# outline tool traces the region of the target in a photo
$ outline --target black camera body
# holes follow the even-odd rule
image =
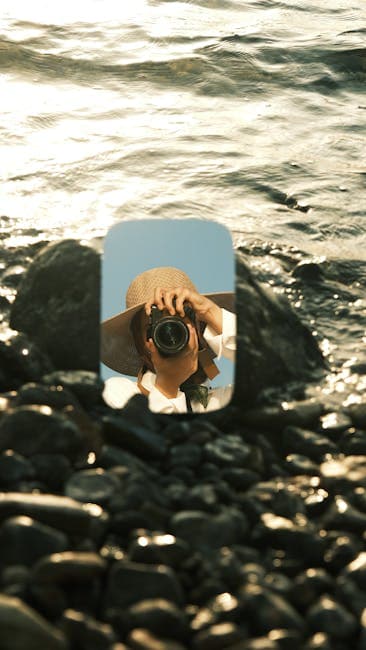
[[[161,356],[170,357],[178,354],[187,346],[189,339],[189,330],[186,324],[180,316],[174,315],[163,316],[163,312],[154,304],[151,308],[151,313],[149,319],[146,338],[148,341],[151,337]],[[183,307],[186,317],[187,315],[195,327],[196,321],[195,312],[189,304],[184,303]],[[173,303],[175,307],[175,301]]]

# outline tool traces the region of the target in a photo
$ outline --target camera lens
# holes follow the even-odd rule
[[[154,341],[159,351],[169,354],[175,354],[179,352],[187,345],[189,338],[189,331],[186,325],[183,321],[173,317],[173,318],[164,319],[159,323],[157,325],[154,332]]]

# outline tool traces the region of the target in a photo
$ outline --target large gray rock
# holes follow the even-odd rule
[[[89,247],[81,245],[78,241],[70,239],[48,245],[36,255],[19,287],[17,295],[12,307],[10,317],[11,327],[28,334],[33,341],[49,356],[57,369],[80,369],[98,371],[99,363],[99,287],[100,265],[98,253]]]
[[[307,381],[313,379],[315,371],[325,367],[325,362],[316,341],[310,331],[300,320],[285,296],[274,293],[254,278],[241,251],[236,252],[237,271],[236,306],[238,320],[238,335],[234,403],[243,406],[251,405],[263,389],[281,386],[293,381]]]

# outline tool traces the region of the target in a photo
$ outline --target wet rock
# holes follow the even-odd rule
[[[88,553],[68,551],[45,555],[34,567],[32,574],[32,578],[37,582],[48,583],[87,582],[99,577],[105,572],[107,565],[106,561],[100,557],[97,553]]]
[[[352,579],[362,589],[366,589],[366,552],[360,552],[354,560],[345,567],[341,573],[341,575]]]
[[[182,506],[184,510],[198,510],[210,512],[217,512],[219,508],[216,492],[213,485],[209,484],[200,484],[193,487],[186,489],[184,497],[182,501]]]
[[[116,636],[113,629],[109,624],[100,622],[82,612],[71,609],[66,609],[63,613],[60,626],[68,640],[71,642],[73,647],[77,647],[81,650],[110,650],[112,645],[116,640]]]
[[[228,507],[225,511],[216,515],[212,515],[201,511],[182,511],[175,514],[171,520],[171,529],[176,536],[186,541],[190,546],[200,548],[215,549],[235,543],[239,542],[244,537],[248,530],[248,523],[245,517],[237,509]]]
[[[366,434],[364,431],[358,430],[353,427],[345,431],[339,441],[339,451],[348,456],[357,455],[366,456]]]
[[[90,534],[95,524],[105,516],[102,509],[95,504],[82,504],[70,498],[48,494],[30,494],[7,492],[9,493],[0,493],[0,521],[16,515],[22,515],[27,516],[69,534],[84,537]]]
[[[329,635],[321,632],[317,632],[308,639],[304,646],[304,650],[333,650],[334,646],[331,639]]]
[[[68,548],[69,544],[67,537],[61,532],[25,516],[11,517],[4,521],[0,527],[0,566],[4,566],[21,564],[29,567],[44,555],[64,550]]]
[[[350,417],[344,413],[340,412],[330,412],[320,417],[321,423],[321,430],[325,432],[329,436],[334,439],[341,433],[347,429],[352,426],[352,421]]]
[[[226,648],[232,647],[232,645],[244,640],[246,638],[242,631],[236,624],[227,622],[211,626],[205,630],[203,630],[195,636],[193,646],[195,650],[222,650]]]
[[[17,287],[22,278],[25,271],[24,265],[17,264],[8,267],[1,277],[1,282],[8,286],[13,287]]]
[[[294,579],[293,584],[289,595],[291,602],[302,609],[306,609],[322,594],[327,592],[330,593],[334,590],[334,582],[331,576],[323,569],[319,567],[320,568],[310,568],[299,574]]]
[[[29,334],[40,348],[47,353],[57,369],[81,369],[98,372],[99,359],[99,255],[89,247],[80,245],[76,240],[69,239],[46,246],[35,257],[20,285],[16,298],[12,306],[10,320],[11,327]]]
[[[161,598],[170,600],[178,605],[183,603],[183,595],[181,587],[172,569],[163,565],[151,566],[122,560],[117,562],[111,567],[107,583],[105,598],[105,607],[108,608],[114,607],[125,608],[142,600],[154,598]]]
[[[44,374],[52,370],[52,363],[40,348],[23,333],[3,327],[0,331],[0,391],[8,391],[19,387],[26,382],[39,380]]]
[[[335,573],[348,564],[356,557],[363,547],[361,540],[353,534],[343,534],[345,533],[337,535],[337,536],[328,547],[325,553],[324,558],[325,563],[329,570]]]
[[[294,380],[305,380],[312,376],[316,369],[324,368],[324,360],[316,342],[310,331],[301,322],[283,295],[279,296],[257,282],[246,264],[244,255],[237,250],[237,279],[238,347],[236,359],[237,372],[233,402],[239,406],[250,406],[264,388],[282,385]]]
[[[184,642],[188,639],[189,633],[189,628],[188,621],[184,613],[173,603],[166,599],[158,598],[154,599],[146,599],[127,608],[125,615],[125,627],[129,631],[135,628],[141,628],[146,629],[159,636]]]
[[[285,469],[294,475],[299,474],[303,474],[316,475],[320,473],[320,470],[318,465],[305,456],[300,454],[288,454],[285,459]]]
[[[77,426],[63,415],[47,406],[29,405],[15,408],[3,416],[0,421],[0,450],[10,449],[28,457],[38,453],[60,453],[72,459],[76,458],[81,449],[82,437]]]
[[[171,467],[184,466],[184,467],[195,468],[200,464],[202,456],[202,450],[201,446],[188,443],[171,447],[170,452],[169,463]]]
[[[18,405],[32,404],[47,405],[57,410],[61,410],[68,406],[79,406],[79,403],[75,396],[71,391],[59,384],[55,385],[47,386],[43,384],[35,382],[29,382],[19,388],[15,403]]]
[[[101,398],[104,386],[104,382],[99,375],[95,372],[84,370],[58,370],[43,376],[42,381],[44,384],[55,387],[61,386],[76,396],[80,403],[86,407],[90,407],[101,401]]]
[[[185,650],[186,647],[175,641],[159,638],[146,629],[140,629],[136,628],[127,637],[128,648],[132,650]],[[127,646],[123,646],[123,648],[113,648],[113,650],[127,650]]]
[[[265,544],[286,550],[290,555],[294,555],[304,559],[305,562],[318,561],[323,555],[325,547],[325,541],[321,536],[317,535],[315,526],[302,515],[299,515],[292,520],[282,517],[273,515],[273,513],[262,513],[260,522],[254,529],[252,535],[252,539],[254,543]]]
[[[247,584],[239,590],[240,598],[250,618],[251,624],[257,634],[262,634],[277,628],[293,629],[301,631],[304,629],[304,621],[298,613],[284,598],[257,584]]]
[[[320,417],[324,411],[323,404],[312,399],[301,401],[282,402],[281,404],[268,406],[264,405],[261,408],[251,409],[245,412],[245,420],[247,424],[268,431],[280,432],[286,426],[291,425],[303,428],[314,426],[318,423]]]
[[[294,277],[303,281],[307,283],[316,283],[324,281],[324,272],[320,263],[304,260],[296,265],[292,273]]]
[[[220,466],[246,466],[250,465],[251,447],[244,442],[240,436],[232,435],[228,434],[228,435],[220,437],[215,440],[204,445],[204,459]]]
[[[34,471],[30,462],[21,455],[9,449],[0,454],[0,487],[8,487],[16,485],[20,481],[24,479],[31,478],[34,476]]]
[[[249,487],[260,480],[260,476],[258,473],[246,468],[237,468],[224,468],[221,474],[222,478],[232,487],[236,489],[245,491]],[[216,466],[214,470],[214,476],[217,472]]]
[[[189,547],[183,540],[179,540],[174,536],[170,534],[165,534],[150,534],[138,535],[136,539],[131,543],[128,549],[128,555],[131,561],[152,564],[164,564],[173,567],[179,567],[182,561],[187,558],[189,551]]]
[[[349,457],[331,459],[322,463],[320,467],[321,475],[324,479],[324,485],[342,491],[342,489],[347,488],[351,485],[354,485],[366,487],[366,456],[347,456]]]
[[[302,643],[302,635],[295,630],[279,629],[272,629],[268,634],[269,640],[275,642],[280,650],[294,650],[294,648],[300,648]]]
[[[70,477],[65,486],[65,495],[85,503],[92,502],[103,506],[107,505],[113,495],[122,486],[118,477],[100,468],[84,470],[75,473]]]
[[[139,457],[146,458],[160,458],[164,457],[167,451],[167,445],[164,437],[155,433],[149,429],[139,425],[135,425],[124,419],[122,415],[108,415],[103,418],[103,434],[106,442],[120,447],[135,454]]]
[[[366,400],[359,403],[353,404],[346,409],[346,411],[350,417],[355,427],[359,427],[366,430]]]
[[[67,650],[68,645],[63,634],[52,626],[35,611],[19,599],[0,594],[0,630],[1,646],[3,650],[38,650],[41,648],[47,648],[47,650]]]
[[[366,514],[360,511],[351,504],[347,498],[339,495],[336,495],[333,503],[322,518],[322,523],[325,528],[338,528],[339,530],[360,532],[364,530],[366,526]]]
[[[324,436],[311,431],[302,429],[298,427],[288,426],[283,431],[283,444],[285,449],[290,453],[298,453],[319,462],[325,454],[333,454],[337,453],[337,446],[330,440]]]
[[[355,617],[342,605],[328,595],[322,595],[309,609],[306,616],[306,620],[311,630],[315,632],[324,632],[334,639],[348,639],[353,635],[357,628],[357,622]]]
[[[34,454],[31,458],[31,460],[33,471],[38,479],[47,486],[50,490],[58,492],[62,489],[65,482],[72,472],[72,466],[69,460],[62,454],[49,454],[42,453],[38,454]]]
[[[300,491],[294,489],[293,479],[291,479],[290,488],[279,478],[269,481],[262,481],[252,486],[245,494],[241,501],[242,506],[251,518],[256,521],[260,515],[266,512],[272,512],[276,515],[291,519],[299,513],[305,515],[305,509],[303,501],[305,494],[300,494]],[[313,492],[313,487],[310,492]]]
[[[332,595],[356,617],[356,619],[359,619],[363,611],[366,607],[366,595],[364,590],[358,587],[354,581],[347,576],[342,575],[338,575],[335,580],[336,584],[335,589]]]

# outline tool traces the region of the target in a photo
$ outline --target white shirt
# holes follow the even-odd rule
[[[236,347],[236,315],[222,308],[222,334],[217,334],[213,328],[206,326],[204,334],[204,338],[219,359],[222,355],[234,362]],[[179,389],[176,398],[169,399],[155,387],[156,375],[150,371],[146,371],[140,384],[150,393],[148,397],[150,411],[164,413],[187,413],[186,395]],[[117,376],[106,379],[103,394],[104,401],[113,408],[123,408],[127,402],[132,396],[140,393],[137,383],[127,378]],[[204,412],[217,410],[228,404],[232,395],[233,386],[229,385],[221,388],[209,388],[208,403],[206,410],[198,400],[192,400],[192,412]]]

